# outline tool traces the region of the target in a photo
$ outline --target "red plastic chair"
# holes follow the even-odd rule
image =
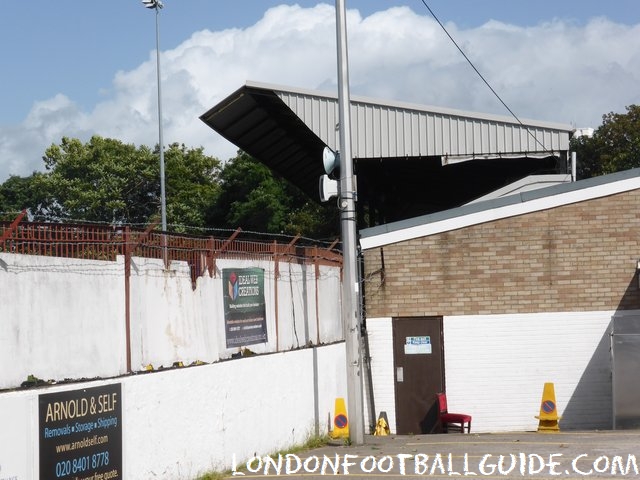
[[[448,413],[446,393],[438,393],[437,396],[439,408],[439,415],[443,430],[446,434],[448,432],[450,427],[457,431],[464,433],[466,423],[466,427],[467,433],[470,433],[472,417],[468,414]]]

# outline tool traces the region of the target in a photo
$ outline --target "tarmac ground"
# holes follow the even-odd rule
[[[347,445],[338,440],[320,448],[294,454],[257,457],[237,467],[229,478],[247,478],[281,477],[310,480],[332,477],[337,478],[369,478],[392,479],[424,477],[440,478],[462,476],[509,479],[516,478],[549,479],[606,478],[627,477],[640,478],[640,430],[626,431],[597,431],[540,433],[536,432],[463,434],[458,433],[406,436],[366,436],[364,445]]]

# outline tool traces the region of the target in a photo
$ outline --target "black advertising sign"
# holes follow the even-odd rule
[[[264,269],[253,267],[238,269],[223,269],[223,288],[225,323],[226,343],[227,348],[237,347],[254,344],[268,342],[264,290]]]
[[[39,460],[41,480],[65,479],[74,480],[103,480],[122,479],[122,417],[121,384],[113,384],[98,387],[39,395]]]

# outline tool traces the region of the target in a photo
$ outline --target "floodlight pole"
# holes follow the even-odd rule
[[[360,445],[364,443],[364,422],[362,380],[362,367],[360,346],[361,312],[359,297],[360,288],[357,249],[356,224],[357,219],[356,210],[357,195],[353,175],[353,164],[351,146],[350,97],[349,88],[348,59],[345,0],[336,0],[338,76],[339,127],[340,139],[340,183],[339,206],[341,214],[341,228],[343,252],[342,318],[346,349],[347,397],[347,410],[349,422],[349,433],[352,444]]]
[[[159,147],[160,167],[160,190],[161,212],[161,223],[163,232],[167,232],[166,203],[165,178],[164,146],[163,141],[163,127],[162,104],[161,73],[160,50],[159,21],[159,11],[163,8],[163,4],[161,0],[141,0],[147,9],[155,9],[156,15],[156,51],[158,110]],[[165,246],[165,266],[166,264],[166,243]],[[166,237],[163,236],[163,243],[166,242]]]

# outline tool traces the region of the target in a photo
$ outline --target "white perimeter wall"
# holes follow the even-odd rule
[[[610,324],[615,311],[599,312],[575,312],[505,315],[451,316],[444,317],[445,382],[450,411],[473,415],[472,431],[479,432],[514,431],[529,431],[537,429],[544,382],[554,382],[561,429],[612,429],[612,396],[610,346]],[[387,411],[391,430],[396,431],[392,337],[392,322],[390,318],[366,319],[371,350],[375,406],[377,413]]]
[[[126,372],[124,281],[124,266],[121,259],[116,262],[108,262],[0,253],[0,322],[2,329],[0,336],[0,389],[17,387],[32,374],[44,379],[89,378],[119,375]]]
[[[218,260],[216,275],[210,278],[207,273],[198,279],[196,291],[192,290],[188,267],[178,262],[172,263],[172,272],[163,272],[162,261],[144,258],[134,258],[132,264],[131,297],[132,350],[132,365],[134,370],[141,370],[150,364],[156,368],[161,365],[167,366],[179,361],[189,364],[197,360],[208,362],[229,358],[238,348],[227,349],[225,339],[222,270],[228,268],[242,268],[255,267],[264,269],[264,288],[268,342],[247,346],[255,353],[265,353],[302,347],[308,344],[329,343],[342,340],[340,304],[340,269],[335,267],[319,266],[320,276],[316,278],[314,266],[280,262],[276,283],[275,263],[269,261],[249,260]]]
[[[188,366],[197,360],[208,363],[228,358],[239,350],[226,348],[223,301],[222,268],[260,267],[264,269],[265,298],[268,342],[249,346],[256,353],[284,351],[312,344],[337,342],[343,339],[340,309],[340,268],[321,265],[317,279],[314,266],[280,261],[278,276],[273,261],[217,260],[216,276],[211,277],[206,273],[197,280],[197,288],[193,290],[188,266],[182,262],[173,262],[167,272],[159,260],[133,257],[130,281],[131,361],[132,371],[142,371],[147,365],[168,367],[179,361]],[[125,290],[124,264],[122,256],[116,262],[84,260],[0,253],[0,317],[3,333],[0,337],[0,389],[18,387],[30,374],[45,380],[77,379],[116,376],[126,373]]]
[[[214,364],[127,377],[115,380],[81,383],[0,394],[0,463],[3,477],[31,480],[39,478],[38,455],[38,394],[86,388],[112,383],[122,383],[123,479],[191,480],[208,470],[223,470],[231,467],[232,455],[236,455],[239,462],[256,454],[265,455],[303,441],[319,427],[320,433],[327,432],[327,417],[333,418],[335,397],[346,397],[346,383],[344,343],[315,348],[239,359]]]

